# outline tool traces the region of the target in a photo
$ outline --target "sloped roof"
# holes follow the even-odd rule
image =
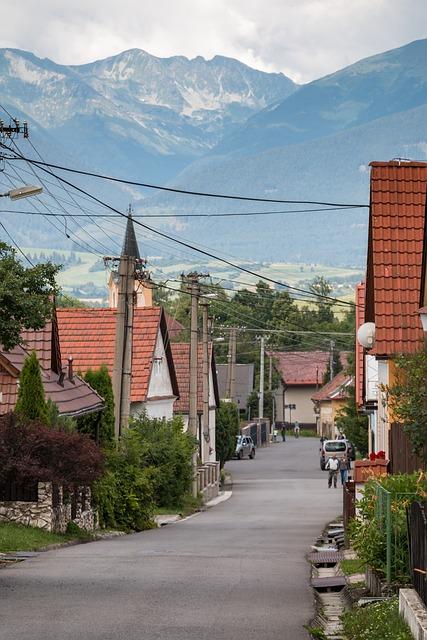
[[[125,234],[124,242],[121,255],[138,259],[140,258],[139,249],[134,228],[134,226],[131,214],[129,213],[128,215]]]
[[[304,351],[286,352],[272,351],[267,354],[273,357],[277,369],[282,379],[282,381],[286,386],[299,385],[315,386],[317,384],[321,384],[328,365],[330,356],[329,352],[323,351]]]
[[[66,370],[61,381],[58,373],[41,365],[41,372],[45,395],[57,405],[60,415],[78,416],[101,410],[103,406],[103,400],[99,394],[77,375],[73,375],[71,381]],[[10,351],[6,351],[0,346],[0,364],[15,378],[19,378],[25,359],[33,349],[27,349],[19,345]],[[0,405],[1,413],[6,413],[14,409],[17,398],[17,387],[15,384],[6,397],[7,401]],[[40,340],[35,336],[27,341],[32,344],[39,344],[43,343],[45,332],[41,330]],[[30,332],[26,332],[27,337],[31,338]]]
[[[189,414],[189,397],[190,375],[190,347],[189,343],[171,343],[173,357],[179,389],[179,398],[175,401],[174,408],[175,412]],[[203,346],[199,342],[198,349],[198,368],[197,391],[197,409],[198,413],[203,413]],[[215,359],[211,344],[210,346],[210,354],[211,366],[214,388],[215,406],[219,406],[219,399],[216,368]]]
[[[364,398],[364,352],[363,348],[359,343],[356,336],[355,347],[355,395],[356,403],[359,407],[363,404]],[[364,323],[365,309],[365,299],[366,287],[363,281],[356,286],[356,308],[355,312],[356,330]]]
[[[116,309],[105,308],[95,309],[74,309],[58,309],[57,313],[61,348],[63,353],[73,357],[75,370],[84,373],[90,368],[95,370],[105,363],[111,376],[113,371],[115,348],[116,316]],[[164,313],[160,307],[134,308],[132,361],[131,401],[145,401],[147,397],[157,336],[160,328],[163,337],[165,348],[174,395],[178,395],[178,390]]]
[[[348,395],[346,388],[353,383],[353,377],[344,371],[340,371],[335,377],[312,396],[312,401],[339,400],[347,399]]]
[[[423,337],[421,323],[417,313],[419,306],[426,209],[427,162],[371,162],[371,193],[366,290],[366,305],[365,320],[374,322],[376,327],[376,341],[371,353],[380,356],[389,356],[399,353],[409,353],[419,350]]]

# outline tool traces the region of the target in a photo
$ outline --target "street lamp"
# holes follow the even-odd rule
[[[40,186],[36,186],[31,185],[27,186],[23,186],[16,188],[4,193],[0,193],[0,197],[8,197],[12,200],[16,200],[24,198],[41,194],[44,189]]]

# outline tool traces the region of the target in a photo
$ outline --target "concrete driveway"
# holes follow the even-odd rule
[[[314,604],[308,583],[309,569],[304,556],[324,525],[341,512],[342,489],[328,489],[326,473],[320,471],[318,460],[318,440],[299,438],[258,450],[255,460],[234,461],[227,464],[235,480],[231,499],[205,512],[159,530],[47,552],[17,565],[0,571],[0,640],[172,640],[298,640],[309,637],[303,628],[313,614]]]

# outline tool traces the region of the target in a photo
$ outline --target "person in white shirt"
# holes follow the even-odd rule
[[[325,469],[329,470],[328,479],[328,487],[331,488],[333,480],[334,488],[337,488],[337,475],[339,467],[339,461],[334,453],[331,459],[330,457],[325,465]]]

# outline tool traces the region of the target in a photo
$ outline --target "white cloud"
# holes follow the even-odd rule
[[[78,64],[105,57],[130,48],[140,48],[158,56],[183,55],[190,57],[200,55],[209,58],[217,54],[235,57],[250,65],[269,71],[282,71],[297,81],[304,82],[334,71],[359,59],[424,37],[427,20],[427,3],[423,0],[281,0],[142,0],[73,0],[23,0],[19,3],[3,0],[2,13],[7,19],[0,45],[29,50],[42,57],[48,57],[60,63]]]

